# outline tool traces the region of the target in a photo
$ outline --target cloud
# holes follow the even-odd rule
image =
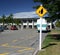
[[[28,12],[21,12],[14,14],[14,18],[38,18],[38,15],[34,12],[36,11],[32,11]]]

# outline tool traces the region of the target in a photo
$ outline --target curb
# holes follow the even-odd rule
[[[33,55],[36,55],[38,51],[38,47],[34,52]]]

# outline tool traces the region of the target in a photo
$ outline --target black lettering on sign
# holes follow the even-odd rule
[[[40,12],[39,10],[39,13],[43,14],[43,10],[42,8]]]

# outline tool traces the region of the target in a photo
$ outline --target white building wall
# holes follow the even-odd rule
[[[27,23],[23,23],[23,25],[27,25]]]
[[[37,22],[34,22],[34,25],[37,25]]]
[[[29,25],[33,25],[33,23],[29,23]]]

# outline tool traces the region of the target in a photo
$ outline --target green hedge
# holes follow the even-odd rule
[[[60,22],[59,19],[56,23],[56,27],[60,27]]]

